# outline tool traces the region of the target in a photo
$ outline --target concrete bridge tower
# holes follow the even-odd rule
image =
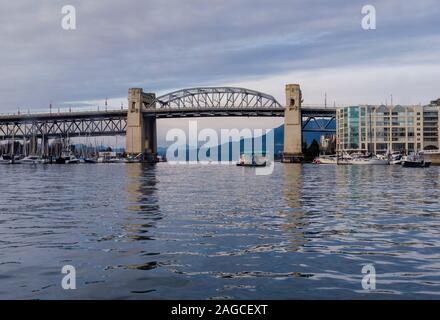
[[[144,112],[155,107],[155,93],[144,93],[141,88],[130,88],[128,94],[128,106],[126,140],[126,153],[136,156],[143,153],[145,161],[154,162],[156,158],[157,150],[156,116],[144,116]]]
[[[303,162],[302,145],[302,121],[301,110],[302,96],[299,84],[286,84],[286,102],[284,124],[284,145],[283,162]]]

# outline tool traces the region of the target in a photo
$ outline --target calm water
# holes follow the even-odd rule
[[[440,298],[440,167],[425,169],[409,169],[393,166],[360,167],[277,164],[271,176],[256,176],[253,169],[230,166],[173,166],[165,163],[154,166],[142,165],[0,166],[0,299],[11,298],[45,299],[50,298],[184,299],[343,298]],[[361,288],[362,266],[368,263],[374,264],[377,274],[377,290],[367,293]],[[76,267],[78,289],[66,291],[61,288],[61,267],[68,264]]]

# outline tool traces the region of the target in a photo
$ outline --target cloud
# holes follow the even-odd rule
[[[289,83],[300,83],[305,105],[323,105],[326,92],[328,105],[345,106],[349,105],[390,103],[392,93],[394,104],[427,104],[436,97],[440,97],[440,92],[438,84],[434,79],[440,79],[440,64],[396,65],[378,64],[373,66],[368,65],[354,66],[347,68],[336,67],[332,68],[294,71],[262,79],[252,80],[235,83],[233,85],[245,87],[251,87],[257,90],[266,90],[273,93],[274,97],[280,102],[284,102],[284,84]]]
[[[52,101],[55,105],[75,100],[82,104],[108,97],[118,102],[125,97],[129,87],[143,87],[147,90],[163,93],[176,88],[209,85],[254,84],[261,90],[283,99],[282,90],[286,82],[301,82],[308,101],[320,101],[325,90],[341,103],[367,102],[374,103],[393,93],[405,103],[430,100],[436,93],[439,74],[437,58],[440,54],[440,36],[438,20],[440,9],[436,1],[401,2],[397,1],[368,1],[377,8],[377,31],[363,31],[360,26],[362,1],[289,1],[283,0],[203,1],[199,0],[137,1],[133,0],[96,2],[81,0],[68,1],[77,8],[77,31],[64,31],[61,27],[61,9],[65,1],[38,1],[24,0],[19,2],[5,1],[0,4],[0,112],[13,112],[19,107],[32,110],[44,108]]]

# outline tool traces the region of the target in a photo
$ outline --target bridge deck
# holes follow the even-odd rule
[[[0,115],[0,139],[9,139],[13,138],[18,139],[31,136],[51,138],[66,136],[72,137],[81,136],[101,136],[122,135],[126,134],[127,124],[127,109],[122,109],[118,110],[69,112],[57,113],[42,113],[26,114],[4,115]],[[213,117],[284,117],[284,108],[277,107],[269,108],[233,108],[230,107],[226,108],[189,108],[173,109],[167,108],[147,109],[143,111],[145,117],[168,118]],[[336,113],[335,109],[327,108],[312,108],[308,107],[302,109],[302,113],[305,125],[313,118],[319,118],[334,119]],[[307,129],[303,128],[304,131],[316,131],[329,132],[333,130],[318,123],[319,128]]]
[[[121,110],[94,111],[65,112],[57,113],[56,112],[48,113],[34,113],[6,115],[0,115],[0,122],[14,122],[39,121],[48,121],[65,120],[78,119],[95,118],[118,117],[127,117],[127,112],[126,108]]]
[[[155,116],[158,118],[171,118],[188,117],[192,116],[197,117],[210,117],[233,116],[249,116],[266,117],[264,116],[280,117],[284,116],[284,109],[276,108],[255,108],[251,109],[241,108],[217,108],[213,109],[199,108],[189,108],[175,109],[159,108],[157,109],[148,109],[143,112],[147,116]],[[0,115],[0,123],[28,122],[29,121],[50,121],[79,119],[127,117],[127,109],[120,110],[94,111],[64,112],[58,113],[54,112],[50,113],[33,113],[5,115]],[[303,107],[302,112],[303,116],[326,117],[335,115],[337,109],[333,108],[319,108]]]

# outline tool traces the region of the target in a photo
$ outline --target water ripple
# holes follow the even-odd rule
[[[119,299],[156,298],[239,299],[284,298],[317,299],[334,298],[349,299],[438,298],[440,293],[440,167],[423,170],[414,170],[393,166],[376,167],[295,165],[276,164],[273,175],[256,177],[254,170],[229,166],[173,166],[165,164],[152,165],[107,165],[50,166],[33,167],[21,166],[1,166],[2,187],[0,197],[0,298],[112,298]],[[78,275],[77,290],[68,292],[61,289],[61,267],[66,264],[75,265]],[[376,290],[368,292],[362,289],[362,267],[366,264],[374,264],[377,274]]]

